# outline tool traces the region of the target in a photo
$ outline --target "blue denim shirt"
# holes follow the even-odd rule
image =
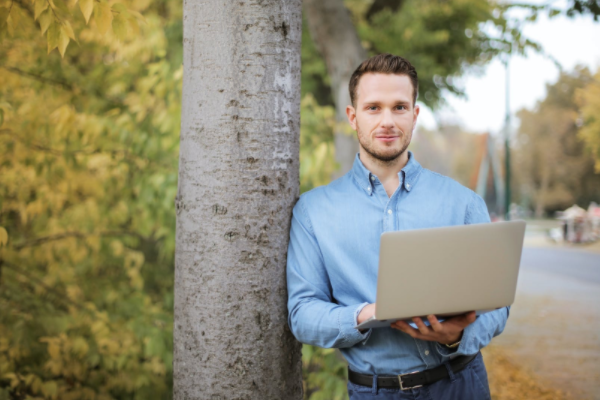
[[[364,167],[357,154],[353,167],[347,174],[329,184],[304,193],[294,207],[288,252],[287,273],[289,324],[294,335],[301,342],[327,348],[339,348],[354,371],[376,375],[399,374],[432,368],[457,355],[476,353],[504,329],[509,310],[504,308],[478,316],[475,322],[466,327],[458,350],[451,350],[438,343],[414,339],[401,331],[390,328],[371,329],[363,333],[355,329],[357,317],[364,306],[376,301],[376,295],[380,236],[382,232],[490,222],[485,202],[478,195],[451,179],[423,168],[415,159],[413,154],[409,152],[409,161],[399,174],[400,185],[390,198],[379,179]],[[423,290],[428,290],[427,283],[422,282]]]

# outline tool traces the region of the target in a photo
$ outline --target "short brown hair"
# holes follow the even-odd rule
[[[366,73],[376,73],[391,74],[406,75],[410,78],[413,88],[413,106],[416,101],[418,90],[418,78],[416,70],[410,62],[402,57],[393,55],[388,53],[384,53],[372,57],[362,62],[353,73],[350,79],[349,86],[350,99],[353,106],[356,105],[357,89],[360,78]]]

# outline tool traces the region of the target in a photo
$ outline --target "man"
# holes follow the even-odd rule
[[[473,399],[490,399],[487,376],[479,350],[503,330],[508,316],[508,307],[475,317],[474,312],[440,321],[431,315],[426,322],[414,317],[414,327],[404,322],[398,322],[390,326],[361,332],[354,327],[374,315],[380,235],[387,231],[489,222],[486,205],[478,195],[450,179],[421,167],[412,153],[407,151],[419,112],[416,102],[419,81],[414,67],[404,58],[383,53],[364,61],[353,74],[349,86],[352,105],[347,107],[348,120],[357,134],[360,147],[351,171],[338,180],[303,194],[294,208],[287,264],[289,324],[294,335],[301,342],[318,346],[339,348],[349,364],[348,391],[351,399]],[[413,282],[429,291],[427,282]],[[398,377],[417,371],[421,373]]]

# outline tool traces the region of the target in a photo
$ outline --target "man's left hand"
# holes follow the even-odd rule
[[[474,322],[476,318],[476,311],[449,318],[440,323],[434,315],[427,316],[430,326],[425,325],[421,318],[417,317],[412,318],[418,329],[414,329],[406,321],[397,321],[391,324],[391,327],[399,330],[409,335],[414,338],[422,340],[438,342],[442,344],[450,344],[455,343],[461,339],[464,328]]]

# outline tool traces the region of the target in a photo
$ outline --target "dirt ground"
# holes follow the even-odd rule
[[[562,391],[553,387],[550,383],[526,368],[517,363],[517,357],[501,347],[491,345],[483,350],[482,352],[488,372],[491,393],[493,400],[568,400],[575,399]]]

